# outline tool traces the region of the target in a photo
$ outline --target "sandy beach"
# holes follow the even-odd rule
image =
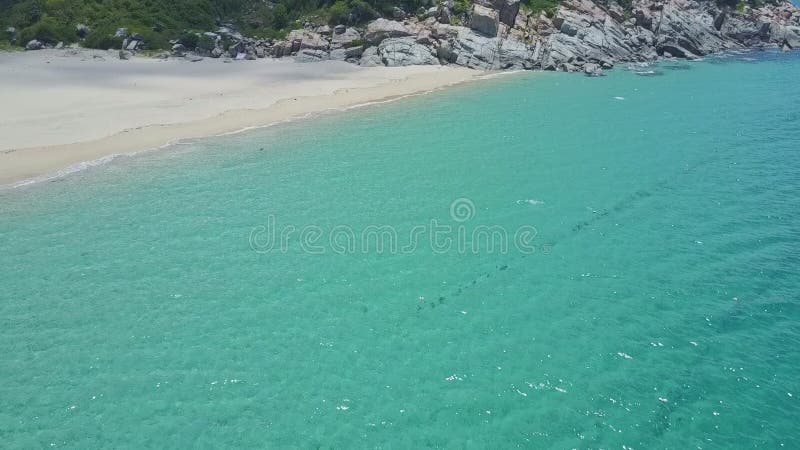
[[[44,50],[33,52],[0,53],[0,177],[0,186],[19,185],[29,180],[47,176],[88,161],[160,147],[180,139],[210,136],[273,123],[330,109],[337,109],[424,92],[476,78],[483,73],[463,68],[425,66],[364,68],[342,62],[298,63],[288,60],[269,59],[228,63],[212,59],[196,62],[143,58],[121,61],[111,52],[83,50]]]

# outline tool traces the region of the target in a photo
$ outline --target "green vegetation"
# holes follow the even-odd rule
[[[457,16],[461,16],[461,15],[469,13],[471,9],[472,2],[469,0],[455,0],[453,8],[453,14]]]
[[[200,31],[211,31],[223,23],[230,23],[246,35],[262,37],[282,37],[291,29],[301,27],[304,22],[357,25],[381,16],[391,17],[392,8],[398,6],[411,13],[423,5],[423,0],[277,0],[270,2],[259,0],[0,0],[0,42],[7,48],[13,37],[4,31],[9,27],[17,28],[14,43],[21,46],[33,38],[49,44],[60,42],[68,43],[81,41],[84,46],[96,48],[120,47],[121,39],[113,35],[122,26],[132,32],[143,34],[148,49],[167,48],[171,39],[192,40],[188,35]],[[85,24],[92,30],[84,39],[77,34],[77,24]],[[470,0],[459,0],[468,4]]]
[[[194,33],[213,30],[221,24],[232,24],[245,35],[272,38],[282,38],[289,30],[301,27],[305,22],[354,25],[362,24],[377,17],[391,17],[393,7],[397,6],[412,14],[429,3],[423,0],[144,0],[0,0],[0,48],[8,48],[13,44],[19,47],[32,39],[38,39],[48,44],[80,42],[86,47],[99,48],[119,48],[123,39],[114,36],[116,29],[124,28],[144,36],[147,50],[167,49],[170,40],[178,39],[188,47],[209,46]],[[524,10],[537,14],[541,12],[553,17],[561,0],[523,0]],[[742,11],[747,7],[758,7],[778,0],[715,0],[718,5]],[[470,11],[472,0],[454,0],[453,21],[457,24]],[[85,36],[80,36],[76,27],[79,23],[86,25],[92,30]],[[632,0],[617,0],[626,11],[630,11]],[[5,31],[9,27],[14,27],[16,32],[12,34]]]
[[[778,0],[716,0],[717,5],[722,7],[726,7],[733,8],[739,12],[743,12],[747,7],[754,8],[758,8],[765,5],[774,4],[778,3]]]
[[[536,14],[544,12],[546,16],[551,18],[554,16],[558,6],[561,0],[523,0],[523,3],[528,10]]]

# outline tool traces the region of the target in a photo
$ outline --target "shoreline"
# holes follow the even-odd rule
[[[256,75],[255,82],[262,82],[280,68],[282,76],[310,77],[309,73],[319,74],[319,79],[296,81],[281,80],[282,91],[277,95],[265,95],[263,99],[249,97],[247,102],[220,100],[217,104],[209,98],[205,104],[191,105],[192,98],[154,98],[145,103],[136,105],[137,110],[146,116],[162,113],[160,117],[175,118],[164,123],[144,123],[138,126],[119,129],[120,120],[112,120],[105,128],[88,125],[105,117],[97,113],[124,115],[128,106],[123,102],[111,108],[87,113],[77,110],[75,118],[69,118],[74,123],[84,123],[88,127],[64,132],[63,141],[55,144],[12,147],[7,142],[0,142],[0,189],[12,189],[60,177],[91,167],[106,163],[117,157],[158,150],[186,140],[233,134],[309,117],[318,113],[345,110],[398,100],[410,96],[420,95],[462,83],[485,78],[493,73],[462,68],[427,66],[388,68],[350,68],[336,72],[335,64],[318,63],[273,62],[257,66],[252,63],[247,64]],[[17,122],[0,120],[1,128],[14,128],[11,142],[52,141],[53,136],[40,136],[37,131],[52,115],[51,103],[41,101]],[[169,64],[174,67],[183,66],[178,73],[196,83],[198,63],[154,62],[141,59],[140,65]],[[203,80],[217,94],[220,83],[241,81],[238,73],[245,65],[226,69],[230,79]],[[183,121],[168,112],[164,115],[164,102],[179,103],[182,112],[189,110],[196,117]],[[76,55],[64,55],[64,61],[86,63],[86,51]],[[158,82],[147,78],[160,76],[158,72],[137,78],[139,83]],[[54,60],[62,55],[38,53],[35,57]],[[56,98],[56,108],[72,108],[75,104],[68,101],[62,106]],[[113,97],[121,88],[97,93]],[[99,63],[127,68],[124,63],[103,61]],[[57,75],[58,69],[47,67],[48,75]],[[22,85],[18,96],[23,97],[29,94]],[[98,135],[102,137],[81,140],[80,136]],[[86,67],[86,71],[90,77],[93,67]],[[126,99],[131,96],[126,93],[120,97]],[[207,66],[224,64],[213,62]],[[171,77],[169,85],[177,80]]]

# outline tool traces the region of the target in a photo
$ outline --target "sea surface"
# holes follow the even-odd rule
[[[603,79],[556,73],[524,73],[493,78],[387,104],[375,105],[224,137],[185,142],[167,150],[125,158],[66,177],[0,193],[0,448],[160,448],[164,447],[359,448],[575,448],[646,449],[800,448],[800,54],[767,52],[613,70]]]

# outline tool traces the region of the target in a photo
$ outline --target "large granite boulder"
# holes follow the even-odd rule
[[[321,50],[327,50],[329,47],[329,41],[320,34],[313,31],[303,29],[301,30],[292,30],[287,36],[287,41],[293,42],[299,42],[299,48],[295,52],[302,49]]]
[[[800,26],[786,25],[773,24],[770,29],[770,38],[772,41],[781,45],[785,44],[792,48],[800,48]]]
[[[43,48],[44,48],[44,43],[38,40],[34,39],[28,42],[25,47],[26,50],[39,50]]]
[[[591,77],[603,76],[603,70],[599,64],[593,63],[586,63],[583,67],[584,74]]]
[[[331,43],[331,48],[344,48],[351,47],[357,44],[359,44],[362,38],[360,32],[354,28],[346,28],[346,29],[336,33],[332,36]]]
[[[76,33],[80,38],[84,38],[89,34],[91,30],[90,29],[87,25],[83,24],[80,24],[76,25]]]
[[[376,46],[366,48],[363,52],[358,64],[365,67],[384,66],[383,62]]]
[[[500,22],[505,24],[511,27],[515,26],[515,25],[520,8],[520,0],[502,0],[499,10],[499,18]]]
[[[533,50],[525,43],[515,39],[510,38],[502,40],[499,48],[497,69],[516,70],[529,69],[533,68]]]
[[[304,63],[311,62],[315,62],[329,59],[329,54],[326,50],[307,48],[303,48],[296,54],[295,59],[298,62]]]
[[[604,67],[611,67],[617,61],[632,61],[638,59],[637,53],[631,41],[631,34],[605,10],[588,0],[568,0],[558,9],[556,17],[552,21],[553,28],[559,31],[547,36],[533,58],[537,66],[549,70],[575,70],[588,62],[596,63]],[[645,29],[639,28],[642,32],[651,33]]]
[[[468,28],[462,27],[452,27],[457,30],[457,34],[455,38],[451,39],[451,55],[449,56],[453,63],[462,66],[475,69],[484,70],[497,69],[500,64],[500,52],[501,40],[495,37],[489,37],[479,34]]]
[[[188,50],[186,48],[183,44],[179,43],[175,43],[171,48],[171,52],[173,56],[180,57],[184,56],[186,51]]]
[[[661,13],[655,44],[659,53],[667,50],[675,56],[684,57],[700,56],[730,48],[732,46],[719,34],[714,25],[714,16],[706,10],[699,8],[696,3],[683,0],[671,0],[665,4]],[[677,54],[668,49],[676,50]]]
[[[494,10],[478,4],[474,4],[470,24],[470,28],[475,31],[487,37],[496,37],[499,29],[499,16],[498,11]]]
[[[354,62],[358,62],[360,58],[364,51],[363,46],[357,46],[353,47],[345,48],[340,48],[331,50],[330,55],[330,59],[334,60]]]
[[[412,35],[412,31],[407,28],[403,23],[381,18],[369,23],[365,35],[365,40],[368,45],[377,45],[385,39],[390,38],[406,37]]]
[[[392,38],[384,39],[378,47],[378,53],[383,63],[388,67],[415,65],[439,65],[439,60],[434,50],[424,45],[417,43],[414,38],[408,37],[404,38]]]

